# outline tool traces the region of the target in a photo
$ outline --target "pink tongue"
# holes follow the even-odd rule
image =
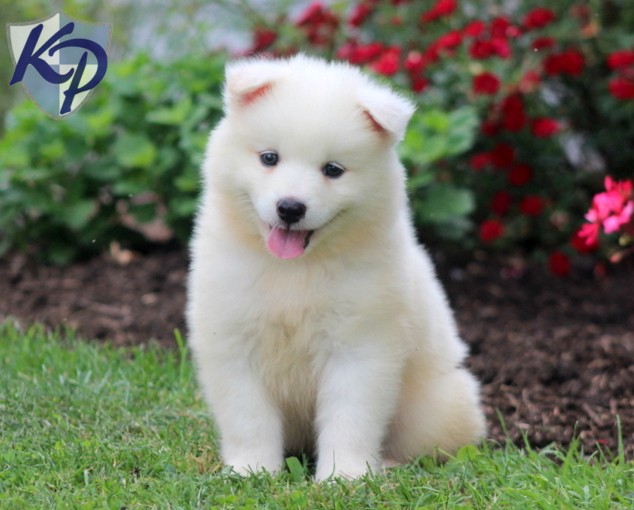
[[[298,257],[304,253],[304,244],[309,231],[301,230],[290,230],[273,227],[268,235],[267,246],[270,252],[279,258],[284,259],[290,259]]]

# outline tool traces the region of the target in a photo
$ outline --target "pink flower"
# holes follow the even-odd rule
[[[611,177],[607,176],[604,181],[606,191],[595,195],[592,201],[592,205],[585,217],[592,224],[596,226],[592,228],[588,227],[582,233],[583,237],[587,238],[588,242],[592,239],[596,239],[599,234],[595,232],[600,224],[604,232],[608,234],[617,232],[631,221],[634,215],[634,204],[632,190],[633,188],[632,181],[614,181]]]

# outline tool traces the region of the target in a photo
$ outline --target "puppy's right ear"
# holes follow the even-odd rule
[[[226,69],[226,81],[224,91],[224,97],[225,107],[228,111],[242,108],[256,102],[267,94],[273,86],[273,82],[279,73],[274,63],[270,61],[262,60],[247,60],[236,62],[228,65]]]

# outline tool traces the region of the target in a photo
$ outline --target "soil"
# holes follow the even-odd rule
[[[455,311],[462,335],[470,345],[471,353],[468,364],[481,381],[491,440],[504,443],[508,438],[523,446],[525,437],[533,447],[540,448],[553,443],[566,447],[577,436],[587,454],[600,450],[613,453],[618,452],[619,422],[626,456],[634,459],[634,272],[630,267],[599,278],[579,271],[569,278],[553,278],[541,268],[516,260],[491,260],[481,257],[464,263],[441,262],[439,272]],[[174,346],[174,329],[186,330],[183,317],[187,256],[182,250],[157,250],[145,256],[115,249],[110,254],[62,268],[38,265],[21,254],[0,261],[0,322],[11,316],[24,326],[37,320],[53,328],[65,325],[76,328],[82,337],[127,345],[154,341]]]

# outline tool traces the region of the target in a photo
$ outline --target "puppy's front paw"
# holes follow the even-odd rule
[[[336,459],[329,461],[321,460],[318,462],[315,479],[318,482],[334,478],[341,478],[353,480],[373,471],[376,467],[374,463],[370,463],[367,459],[351,457],[340,455]]]
[[[225,464],[231,467],[234,472],[242,476],[248,476],[260,472],[265,471],[272,474],[277,473],[281,468],[283,458],[277,458],[277,455],[270,454],[268,455],[256,455],[252,452],[241,455],[228,457],[225,460]]]

